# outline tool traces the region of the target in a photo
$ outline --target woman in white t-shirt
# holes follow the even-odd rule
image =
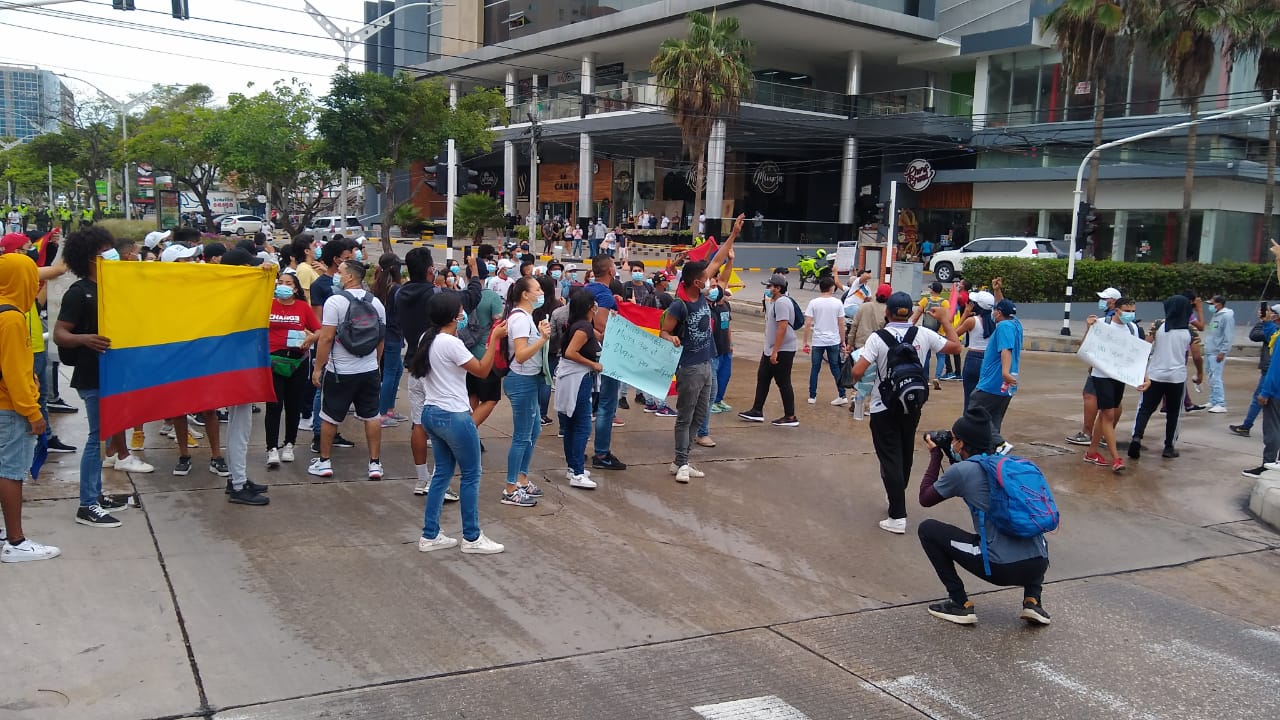
[[[534,507],[543,491],[528,479],[529,466],[541,428],[541,412],[539,403],[542,387],[546,385],[544,369],[547,365],[546,349],[550,333],[550,323],[545,319],[535,324],[532,313],[543,305],[546,297],[539,283],[533,277],[522,277],[513,283],[507,295],[507,305],[511,310],[507,318],[507,357],[509,372],[503,382],[504,390],[511,404],[513,419],[513,433],[507,461],[507,484],[502,494],[501,503],[523,507]]]
[[[961,376],[963,391],[963,410],[967,412],[971,395],[978,383],[988,341],[994,332],[996,324],[991,314],[996,300],[992,293],[984,291],[970,293],[968,306],[966,307],[956,330],[958,336],[965,336],[967,340],[967,350],[962,366]]]
[[[482,379],[490,374],[499,340],[506,335],[505,321],[494,322],[483,358],[477,360],[457,336],[458,328],[466,326],[467,318],[458,293],[438,293],[429,299],[427,309],[429,324],[410,363],[411,381],[420,383],[425,401],[420,421],[432,442],[436,463],[427,496],[423,530],[417,547],[424,552],[455,547],[459,541],[440,532],[439,519],[445,493],[456,465],[460,466],[461,477],[459,490],[463,531],[462,553],[490,554],[503,552],[504,546],[487,538],[479,529],[478,498],[481,469],[480,441],[472,418],[466,383],[467,373]]]
[[[1166,406],[1166,422],[1163,457],[1174,458],[1180,456],[1174,446],[1187,376],[1187,355],[1192,343],[1190,327],[1191,307],[1190,301],[1182,295],[1174,295],[1164,301],[1166,319],[1150,330],[1153,347],[1148,369],[1149,386],[1143,394],[1135,422],[1134,431],[1128,450],[1128,456],[1133,459],[1140,458],[1142,447],[1140,442],[1144,436],[1147,424],[1163,399]],[[1199,384],[1203,379],[1198,368],[1194,383]]]

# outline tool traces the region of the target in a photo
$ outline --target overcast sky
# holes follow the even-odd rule
[[[59,73],[82,78],[121,101],[156,84],[187,84],[199,82],[211,86],[220,102],[233,92],[244,92],[250,82],[265,90],[276,80],[294,78],[310,84],[317,96],[327,92],[330,76],[342,64],[342,49],[303,9],[305,0],[189,0],[191,20],[182,21],[171,18],[171,0],[135,0],[136,11],[114,11],[109,0],[80,0],[34,9],[4,9],[5,4],[24,4],[30,0],[0,0],[0,64],[32,64]],[[342,28],[354,30],[363,25],[362,0],[311,0],[312,4]],[[79,98],[93,96],[94,90],[81,82],[67,81]],[[352,66],[362,70],[363,48],[352,49]],[[266,47],[239,47],[227,41],[252,43]],[[318,54],[324,57],[300,56],[298,52]]]

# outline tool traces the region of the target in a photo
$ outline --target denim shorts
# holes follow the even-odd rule
[[[22,481],[26,478],[31,468],[37,441],[37,436],[31,434],[30,422],[23,416],[12,410],[0,410],[0,478]]]

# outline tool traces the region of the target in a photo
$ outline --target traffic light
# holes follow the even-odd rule
[[[475,192],[479,189],[478,182],[479,172],[459,165],[457,169],[458,174],[457,179],[458,184],[457,191],[457,195],[463,195]]]
[[[433,188],[437,194],[443,197],[448,197],[448,187],[449,169],[447,161],[442,161],[438,155],[437,161],[434,166],[434,179]]]
[[[1076,240],[1078,244],[1082,244],[1099,229],[1099,218],[1094,208],[1087,202],[1081,202],[1078,209],[1079,218],[1078,225],[1080,229],[1079,236]]]
[[[131,11],[136,9],[134,0],[112,0],[112,8],[118,10],[126,10]]]
[[[189,4],[188,0],[172,0],[172,15],[175,19],[186,20],[190,18],[189,8]],[[134,0],[125,0],[132,6]]]

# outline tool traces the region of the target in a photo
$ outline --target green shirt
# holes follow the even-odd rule
[[[483,358],[486,348],[488,333],[492,326],[495,318],[501,318],[503,313],[503,299],[495,292],[487,289],[482,291],[481,298],[473,313],[469,314],[468,323],[484,330],[485,341],[478,343],[470,349],[473,354],[478,360]]]

